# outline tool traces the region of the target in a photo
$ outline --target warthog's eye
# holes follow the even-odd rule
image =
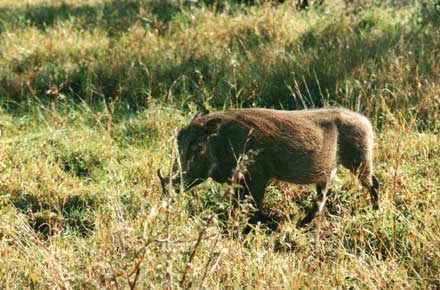
[[[191,152],[195,152],[199,150],[201,146],[199,145],[202,145],[198,142],[195,142],[190,145],[190,150]]]

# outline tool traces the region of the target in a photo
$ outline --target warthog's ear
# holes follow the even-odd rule
[[[219,118],[215,118],[208,121],[205,126],[206,128],[207,135],[217,134],[215,133],[217,133],[222,121],[223,120]]]
[[[208,110],[204,108],[198,112],[194,117],[193,120],[199,117],[205,116],[206,115],[210,113],[209,110]]]

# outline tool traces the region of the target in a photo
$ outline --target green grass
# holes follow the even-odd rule
[[[0,225],[0,289],[158,289],[169,288],[242,289],[338,288],[365,289],[435,289],[440,287],[440,70],[439,10],[432,4],[413,6],[400,3],[382,5],[365,0],[346,5],[341,1],[325,1],[323,7],[305,12],[296,12],[289,3],[250,5],[220,1],[181,2],[177,1],[30,1],[19,3],[0,1]],[[230,206],[222,196],[231,189],[210,181],[188,192],[163,196],[156,169],[168,170],[175,150],[174,138],[179,128],[188,123],[200,102],[214,109],[256,106],[291,109],[329,105],[339,105],[363,112],[372,120],[376,128],[375,169],[381,183],[381,210],[372,212],[368,195],[349,172],[341,169],[333,184],[325,215],[317,219],[310,230],[295,229],[295,225],[311,204],[314,190],[312,186],[273,184],[268,188],[267,210],[284,218],[277,231],[267,232],[262,225],[246,237],[238,233],[245,226],[247,207],[225,222]]]

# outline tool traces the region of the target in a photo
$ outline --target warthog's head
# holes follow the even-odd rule
[[[217,163],[215,155],[210,145],[209,138],[217,133],[221,120],[217,118],[201,118],[209,113],[206,111],[202,113],[198,113],[188,126],[180,130],[177,139],[181,169],[181,173],[177,161],[175,163],[170,177],[163,177],[158,169],[158,173],[163,189],[171,182],[176,189],[182,184],[185,190],[187,190],[201,183],[208,178],[209,178]]]

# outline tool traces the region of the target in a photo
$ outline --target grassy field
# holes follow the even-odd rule
[[[385,1],[361,0],[349,1],[325,0],[322,6],[298,12],[288,0],[284,4],[259,3],[252,5],[234,1],[64,0],[0,0],[0,219],[0,289],[308,289],[440,289],[440,42],[440,8],[431,1]],[[294,226],[312,204],[314,187],[274,183],[268,189],[266,209],[285,218],[276,231],[267,231],[262,224],[247,236],[240,235],[251,206],[244,204],[241,213],[226,221],[216,213],[228,214],[230,206],[224,197],[232,188],[209,181],[189,192],[164,196],[156,175],[157,168],[168,170],[175,154],[175,136],[179,128],[187,124],[201,103],[213,110],[255,106],[290,109],[299,109],[335,105],[362,112],[372,120],[376,130],[375,169],[381,184],[380,211],[372,211],[368,194],[348,171],[341,169],[333,183],[326,211],[305,231]]]

